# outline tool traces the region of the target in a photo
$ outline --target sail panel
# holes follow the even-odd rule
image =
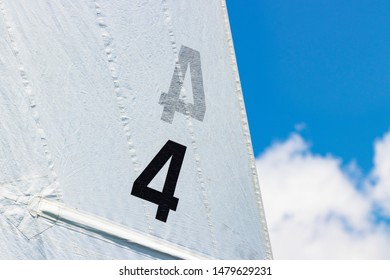
[[[254,172],[250,143],[232,48],[224,1],[109,1],[103,0],[74,2],[65,0],[28,2],[3,0],[0,26],[7,35],[0,39],[2,68],[0,87],[3,97],[13,102],[6,104],[8,124],[17,127],[2,130],[2,149],[7,160],[3,168],[10,171],[9,179],[20,179],[19,185],[12,183],[1,188],[22,203],[4,208],[9,210],[1,222],[19,230],[6,229],[5,236],[26,247],[3,251],[2,258],[134,258],[168,258],[164,255],[147,250],[131,241],[111,238],[70,222],[46,219],[32,214],[31,200],[35,197],[41,197],[102,220],[171,244],[182,250],[220,259],[259,259],[270,258],[269,242]],[[14,193],[18,187],[26,191]]]

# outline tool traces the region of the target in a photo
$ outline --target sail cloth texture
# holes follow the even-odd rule
[[[272,257],[237,69],[225,2],[217,0],[108,1],[34,0],[0,0],[0,259],[137,259],[180,258],[187,255],[218,259],[268,259]],[[149,249],[154,246],[160,248],[160,243],[186,254],[179,254]],[[145,237],[143,241],[132,240],[132,236]]]

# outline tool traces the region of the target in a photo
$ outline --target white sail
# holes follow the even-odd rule
[[[213,0],[158,1],[100,0],[91,1],[51,0],[0,0],[0,241],[0,259],[267,259],[272,257],[265,220],[230,31],[225,1]]]

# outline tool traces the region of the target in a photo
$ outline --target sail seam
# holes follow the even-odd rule
[[[0,0],[0,11],[3,16],[6,27],[7,33],[10,40],[13,54],[18,64],[19,75],[21,79],[23,85],[24,93],[29,105],[32,116],[36,125],[37,133],[41,141],[43,148],[44,154],[48,163],[48,168],[51,175],[51,182],[47,188],[52,187],[51,191],[53,191],[55,196],[60,197],[61,195],[60,191],[58,187],[58,177],[54,169],[54,164],[51,153],[50,153],[47,139],[46,134],[41,124],[40,117],[37,107],[36,98],[34,93],[27,73],[21,59],[19,50],[17,46],[15,36],[13,32],[7,12],[5,8],[4,1]],[[45,190],[43,188],[42,192]]]
[[[107,25],[104,20],[104,16],[98,1],[94,0],[96,16],[98,16],[96,20],[99,27],[104,46],[104,51],[107,58],[107,61],[113,84],[116,98],[117,105],[119,109],[120,117],[122,125],[128,145],[130,156],[134,169],[135,173],[140,173],[141,168],[139,164],[134,143],[131,136],[130,127],[129,121],[130,119],[127,113],[125,102],[127,98],[122,92],[119,80],[119,76],[113,53],[113,38],[109,32]],[[149,233],[153,233],[153,229],[151,223],[151,216],[148,210],[146,203],[142,202],[143,207]]]
[[[186,114],[185,117],[187,124],[187,128],[190,135],[192,148],[194,153],[195,159],[197,177],[201,192],[203,205],[206,211],[208,227],[210,232],[212,243],[213,252],[216,257],[218,255],[217,250],[217,243],[214,230],[214,227],[212,223],[212,213],[208,197],[203,174],[203,171],[201,167],[201,161],[199,153],[194,129],[190,114]],[[176,61],[178,61],[179,55],[175,37],[174,35],[171,17],[169,13],[167,1],[166,0],[162,0],[162,5],[163,11],[165,16],[172,48]],[[176,64],[179,69],[179,78],[183,84],[184,79],[180,67],[180,63]],[[183,94],[182,97],[185,102],[187,95],[184,87],[183,86],[182,91]]]

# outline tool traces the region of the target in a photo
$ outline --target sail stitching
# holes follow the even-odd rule
[[[120,84],[116,65],[113,53],[113,38],[109,32],[107,25],[104,20],[104,16],[98,1],[94,0],[95,7],[97,19],[97,23],[99,27],[104,46],[104,51],[107,57],[107,60],[111,76],[113,82],[117,105],[119,109],[122,126],[125,134],[129,149],[131,161],[132,161],[134,169],[136,173],[140,173],[141,168],[137,158],[135,146],[130,132],[129,116],[128,116],[126,108],[125,101],[127,97],[122,92]],[[144,213],[147,223],[149,233],[153,233],[153,229],[151,223],[151,216],[148,210],[146,203],[142,202]]]
[[[51,177],[51,182],[47,188],[52,187],[54,192],[54,196],[61,196],[58,186],[58,177],[54,169],[54,163],[51,154],[49,150],[47,138],[44,130],[41,124],[40,117],[37,107],[36,98],[31,85],[31,81],[30,81],[19,53],[19,50],[17,46],[15,36],[13,32],[7,12],[4,5],[4,1],[0,0],[0,11],[3,16],[6,26],[8,36],[10,40],[13,54],[16,60],[19,65],[19,73],[23,86],[24,92],[30,108],[30,111],[35,122],[36,126],[37,133],[40,138],[42,146],[43,146],[44,154],[48,163],[48,167]],[[42,192],[45,190],[43,188]]]
[[[200,189],[202,196],[203,204],[206,211],[208,227],[211,235],[213,252],[216,257],[217,253],[217,244],[215,236],[214,227],[212,223],[212,213],[208,197],[203,174],[203,171],[201,167],[201,161],[199,153],[194,129],[190,114],[185,115],[187,126],[188,131],[190,135],[192,148],[194,153],[195,159],[197,178],[200,185]],[[169,32],[169,36],[171,43],[172,49],[175,57],[178,62],[179,55],[175,37],[174,35],[171,17],[169,13],[167,1],[166,0],[162,0],[162,6]],[[180,67],[180,63],[177,63],[177,67],[179,68],[179,78],[183,84],[184,78],[182,74],[185,69],[181,70]],[[185,90],[183,86],[182,93],[183,93],[182,97],[184,101],[186,101],[187,95]]]

